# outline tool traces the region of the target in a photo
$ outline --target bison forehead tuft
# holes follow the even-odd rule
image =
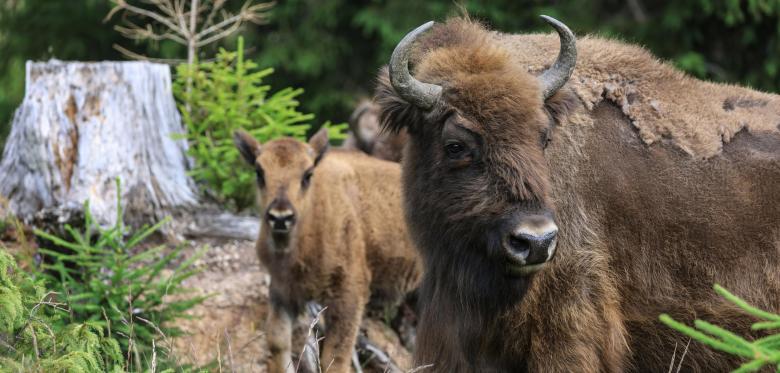
[[[444,101],[469,119],[475,122],[488,134],[507,131],[529,129],[528,135],[537,138],[537,132],[546,124],[540,87],[537,79],[529,74],[523,67],[513,63],[510,54],[493,39],[488,31],[478,27],[477,36],[456,38],[451,39],[455,44],[441,46],[430,50],[420,61],[417,67],[417,76],[424,81],[444,86]],[[461,20],[449,22],[437,29],[431,37],[437,39],[437,33],[446,32],[475,32],[475,28],[464,28]]]
[[[465,119],[458,123],[483,137],[483,153],[486,175],[482,183],[490,186],[487,192],[496,203],[534,200],[547,201],[549,191],[549,178],[541,142],[542,134],[550,124],[550,120],[546,114],[538,79],[530,74],[525,67],[516,63],[503,45],[497,42],[495,34],[484,29],[481,25],[462,19],[455,19],[436,27],[421,39],[416,60],[415,76],[422,81],[443,86],[442,102],[446,107],[445,112],[456,112]],[[483,203],[473,207],[477,210],[496,208]]]

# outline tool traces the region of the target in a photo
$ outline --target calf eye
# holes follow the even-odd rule
[[[310,184],[310,182],[313,172],[312,170],[306,170],[302,178],[301,183],[302,188],[307,188]]]
[[[446,152],[448,157],[452,159],[456,159],[462,157],[466,151],[466,146],[462,142],[455,140],[451,140],[446,142],[445,147]]]
[[[258,186],[262,188],[263,186],[264,188],[265,184],[264,173],[262,169],[258,167],[257,169],[256,167],[256,178]]]

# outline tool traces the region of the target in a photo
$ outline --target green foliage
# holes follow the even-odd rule
[[[780,334],[771,335],[750,341],[720,327],[698,319],[694,321],[694,327],[688,326],[673,319],[667,314],[662,314],[659,318],[666,325],[712,348],[713,348],[748,360],[733,372],[738,373],[760,371],[765,365],[775,365],[780,372]],[[717,293],[740,308],[746,313],[762,320],[752,324],[752,330],[763,330],[780,329],[780,315],[764,311],[750,305],[745,301],[716,284],[714,288]]]
[[[386,63],[393,48],[403,34],[427,20],[439,21],[456,14],[460,5],[472,16],[503,32],[551,32],[550,28],[537,19],[540,13],[560,18],[580,35],[594,33],[622,39],[645,46],[656,54],[697,77],[719,81],[744,84],[774,92],[780,91],[780,64],[776,51],[780,49],[780,0],[714,0],[668,1],[561,0],[553,2],[538,0],[451,1],[447,0],[348,1],[344,0],[288,0],[275,4],[268,25],[243,27],[241,32],[253,48],[258,65],[273,67],[275,72],[263,80],[269,85],[281,87],[302,87],[308,94],[298,110],[341,121],[348,117],[358,96],[372,94],[377,68]],[[62,59],[97,60],[122,58],[110,46],[127,42],[102,20],[111,5],[105,0],[11,0],[0,3],[0,139],[12,109],[21,101],[23,93],[23,62],[27,59],[44,59],[53,56]],[[183,50],[176,43],[154,42],[137,44],[132,48],[154,57],[170,58],[183,56]],[[237,39],[228,37],[224,43],[231,46]],[[241,2],[229,2],[228,6],[240,6]],[[212,50],[206,49],[203,56],[210,56]]]
[[[105,335],[103,327],[92,322],[71,323],[61,322],[67,315],[66,305],[55,302],[53,293],[46,293],[41,280],[36,280],[18,268],[13,258],[2,248],[0,252],[0,371],[5,372],[122,372],[124,359],[117,340]]]
[[[484,21],[491,27],[506,32],[551,32],[550,28],[538,19],[538,14],[547,14],[561,19],[579,35],[594,33],[622,39],[645,46],[656,54],[697,77],[727,82],[740,83],[775,92],[780,88],[777,51],[780,47],[780,0],[706,0],[657,2],[649,1],[568,0],[551,2],[539,0],[514,1],[510,0],[487,1],[467,0],[455,2],[448,0],[414,1],[367,1],[323,0],[314,3],[303,0],[289,0],[277,4],[273,10],[270,24],[256,33],[245,33],[248,40],[258,48],[258,63],[278,68],[271,81],[303,87],[313,98],[302,103],[305,109],[329,118],[346,118],[354,105],[356,95],[371,95],[376,70],[387,62],[394,46],[406,32],[428,20],[440,21],[458,13],[461,6],[474,18]]]
[[[233,143],[233,132],[242,127],[262,142],[284,136],[290,136],[304,141],[310,126],[308,122],[314,119],[314,114],[305,114],[298,111],[299,104],[298,97],[303,93],[302,89],[287,88],[271,93],[271,87],[262,81],[274,71],[270,68],[259,69],[257,64],[244,58],[243,42],[240,38],[236,53],[221,49],[214,62],[205,62],[192,66],[184,64],[179,66],[174,88],[187,130],[186,137],[190,144],[189,153],[195,160],[195,166],[191,173],[196,179],[206,182],[222,200],[233,202],[239,208],[251,205],[254,197],[254,172],[249,168],[243,166],[243,161]],[[333,125],[326,123],[333,139],[344,138],[345,124]],[[188,93],[188,83],[191,87]]]
[[[153,353],[153,341],[172,338],[181,334],[181,330],[174,325],[173,321],[187,317],[185,312],[202,301],[205,297],[186,297],[187,289],[181,285],[184,280],[196,273],[191,264],[201,256],[202,251],[186,260],[174,265],[182,251],[181,246],[167,253],[165,245],[149,248],[139,248],[141,243],[169,220],[165,219],[152,227],[145,227],[131,234],[122,222],[121,204],[118,200],[117,224],[106,229],[102,228],[92,219],[87,202],[84,208],[85,214],[84,229],[78,230],[68,225],[63,228],[71,237],[63,238],[38,230],[34,231],[43,243],[40,253],[47,257],[40,274],[48,289],[54,290],[69,308],[68,317],[63,319],[65,324],[81,323],[97,330],[107,330],[109,336],[118,336],[117,348],[121,348],[121,355],[127,357],[127,370],[138,370]],[[77,339],[85,348],[94,345],[98,339]],[[70,334],[87,332],[84,328],[71,330]],[[175,267],[169,274],[165,270],[171,266]],[[57,325],[66,329],[67,325]]]

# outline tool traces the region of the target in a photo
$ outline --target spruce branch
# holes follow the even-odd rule
[[[694,320],[694,328],[675,320],[667,314],[663,314],[659,316],[661,322],[695,340],[714,349],[746,359],[747,361],[733,371],[736,372],[752,372],[760,370],[767,365],[775,365],[780,372],[780,334],[770,335],[751,341],[721,327],[702,320]],[[733,294],[716,283],[713,288],[717,293],[746,313],[761,320],[754,323],[750,329],[754,330],[780,329],[780,315],[765,311],[751,305],[743,299]]]

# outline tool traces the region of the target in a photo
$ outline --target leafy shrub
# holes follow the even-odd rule
[[[750,341],[720,327],[698,319],[694,321],[694,328],[676,321],[666,314],[662,314],[659,319],[668,326],[710,347],[749,360],[733,372],[752,372],[761,370],[765,365],[776,365],[776,369],[780,372],[780,334],[771,335]],[[780,329],[780,315],[775,314],[761,310],[750,305],[742,299],[716,284],[714,288],[717,293],[740,308],[745,312],[762,320],[751,325],[753,330],[763,330]]]
[[[201,255],[202,251],[175,266],[172,273],[167,274],[163,271],[173,264],[182,252],[182,246],[167,253],[165,245],[139,250],[139,244],[166,223],[167,219],[151,227],[144,227],[135,233],[129,234],[122,221],[121,205],[118,200],[117,224],[104,230],[92,219],[87,202],[84,207],[85,217],[84,228],[80,231],[68,225],[64,227],[70,238],[63,238],[38,230],[34,233],[44,242],[39,251],[48,258],[41,266],[43,270],[40,274],[47,288],[57,292],[61,301],[70,306],[66,323],[82,323],[98,330],[107,330],[110,335],[117,335],[122,355],[126,357],[128,370],[144,366],[142,358],[147,359],[156,353],[154,341],[178,336],[182,332],[172,323],[177,319],[187,317],[185,312],[202,301],[204,297],[185,297],[187,290],[181,285],[184,280],[197,272],[190,266]]]
[[[199,63],[192,66],[184,64],[178,67],[174,90],[187,130],[186,139],[190,142],[189,155],[196,160],[192,175],[212,188],[221,199],[235,203],[238,208],[251,205],[254,195],[254,175],[252,170],[242,166],[240,156],[233,143],[233,131],[242,127],[262,142],[283,136],[289,136],[303,140],[311,126],[307,123],[314,119],[314,115],[299,112],[297,98],[303,93],[302,89],[286,88],[271,94],[271,86],[263,84],[263,80],[273,72],[273,68],[259,69],[253,61],[243,59],[243,39],[239,38],[237,52],[231,52],[221,49],[215,61]],[[327,121],[324,125],[329,127],[331,139],[344,139],[345,124],[332,125]],[[192,85],[188,93],[188,82]]]
[[[56,303],[53,299],[54,294],[45,292],[42,281],[33,280],[31,276],[19,269],[12,257],[1,246],[0,251],[0,371],[55,372],[66,371],[71,372],[122,372],[124,359],[117,340],[105,334],[103,327],[93,322],[70,323],[61,321],[68,315],[67,305]]]

